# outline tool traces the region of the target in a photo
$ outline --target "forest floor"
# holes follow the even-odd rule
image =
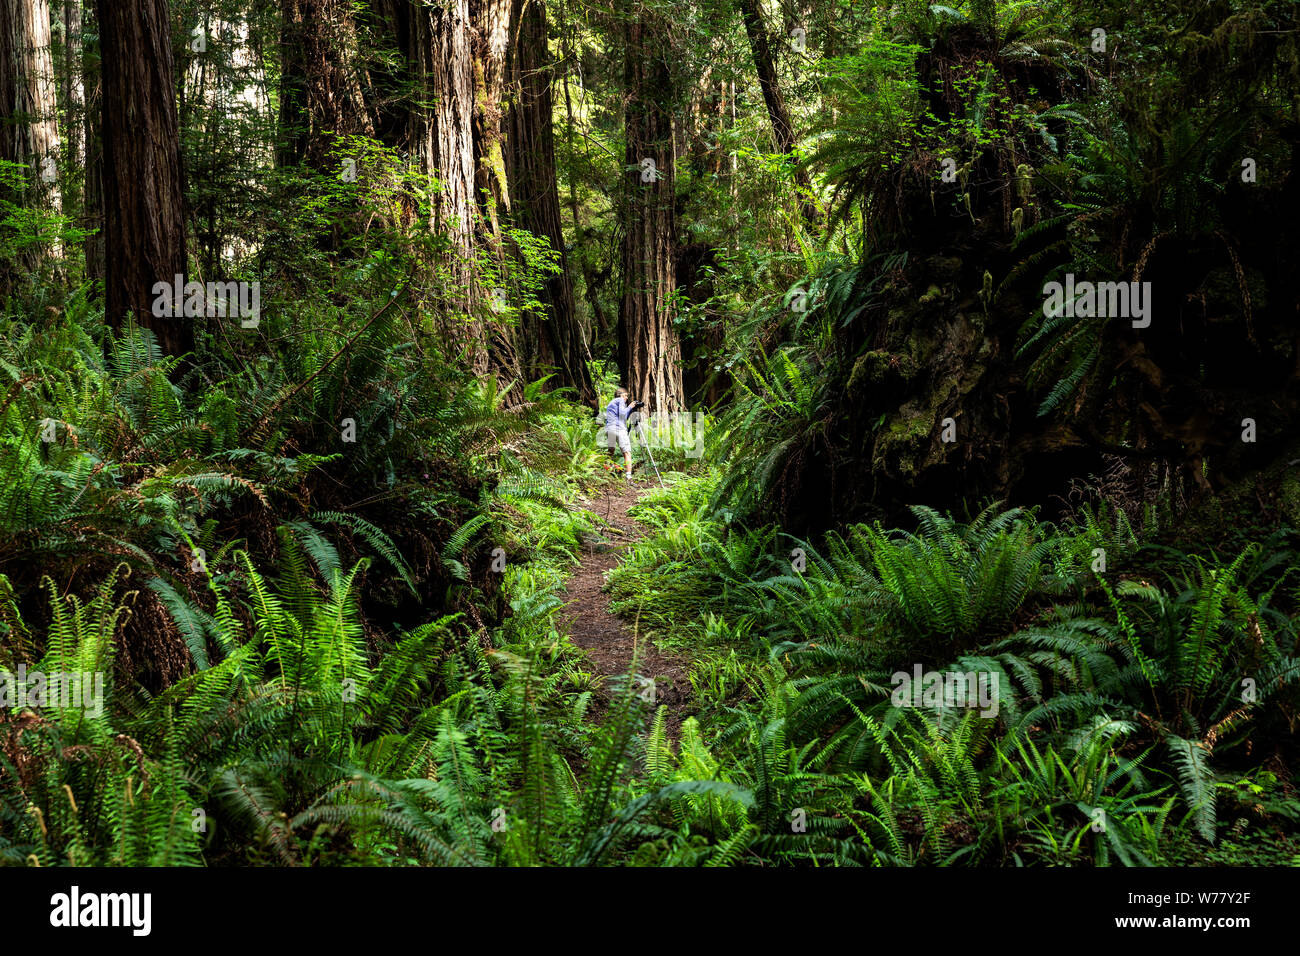
[[[580,565],[567,582],[569,634],[571,642],[585,651],[595,673],[601,677],[605,695],[610,693],[610,681],[633,672],[654,682],[655,704],[667,706],[666,729],[668,739],[676,743],[683,719],[690,714],[691,696],[686,671],[689,661],[660,651],[639,629],[635,620],[629,623],[611,611],[611,597],[603,591],[606,572],[617,565],[624,550],[641,537],[638,523],[627,511],[638,502],[641,492],[649,487],[640,475],[625,483],[621,475],[605,488],[605,494],[595,494],[586,501],[587,509],[599,516],[606,526],[603,532],[587,538]]]

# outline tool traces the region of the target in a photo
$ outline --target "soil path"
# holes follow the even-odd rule
[[[609,680],[629,674],[635,658],[639,677],[653,680],[657,705],[667,705],[666,730],[671,741],[677,741],[682,720],[689,714],[690,686],[686,674],[687,660],[662,652],[631,622],[626,622],[610,610],[611,597],[603,591],[606,572],[617,565],[624,550],[641,537],[639,525],[627,512],[637,502],[640,493],[649,487],[638,474],[632,482],[612,484],[583,503],[612,527],[600,530],[586,542],[580,565],[567,582],[568,603],[564,616],[569,619],[569,637],[575,645],[585,650],[595,672],[603,677],[608,694]]]

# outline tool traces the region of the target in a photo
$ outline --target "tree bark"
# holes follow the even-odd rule
[[[80,169],[84,163],[85,149],[85,93],[82,72],[82,0],[62,0],[62,19],[64,35],[64,67],[62,81],[63,102],[66,113],[64,142],[66,149],[66,157],[69,169]]]
[[[303,160],[317,170],[330,171],[332,139],[335,135],[375,135],[375,123],[363,92],[363,70],[358,61],[357,30],[349,0],[281,0],[281,38],[283,49],[280,123],[286,135],[280,149],[280,165],[292,165]]]
[[[56,166],[59,158],[58,110],[51,47],[49,0],[0,0],[0,118],[0,158],[26,167],[25,184],[13,198],[18,205],[58,211],[61,205]],[[0,282],[5,292],[20,278],[35,271],[53,250],[27,245],[16,261],[0,267],[4,273]]]
[[[163,351],[172,355],[190,351],[193,344],[192,325],[184,318],[154,317],[151,310],[154,283],[171,281],[187,272],[178,124],[167,0],[97,0],[101,48],[105,271],[105,300],[107,317],[115,325],[130,313],[141,326],[152,329]]]
[[[553,74],[549,52],[546,8],[543,0],[516,0],[515,18],[519,34],[510,63],[510,89],[513,99],[507,123],[508,146],[505,155],[513,221],[534,235],[544,237],[559,254],[560,273],[550,276],[539,296],[544,306],[543,313],[524,313],[524,336],[530,358],[526,372],[539,373],[541,364],[554,364],[559,383],[573,388],[580,402],[594,405],[596,397],[587,362],[589,354],[577,313],[564,240],[555,163],[552,90]]]
[[[627,185],[626,216],[622,255],[624,289],[619,314],[619,358],[625,384],[634,398],[645,402],[651,412],[676,412],[685,408],[680,361],[680,346],[674,324],[675,171],[674,136],[671,111],[672,75],[666,58],[672,54],[665,25],[647,11],[639,10],[628,15],[624,56],[626,103],[625,114]]]
[[[475,102],[474,116],[475,188],[481,216],[480,220],[490,243],[499,243],[501,236],[500,219],[510,211],[510,197],[502,145],[502,102],[507,70],[507,59],[512,28],[512,0],[471,0],[471,19],[474,28],[473,59]]]
[[[102,101],[102,86],[97,23],[93,7],[87,6],[83,11],[84,34],[89,39],[82,45],[82,74],[85,86],[84,227],[93,232],[85,240],[83,252],[87,279],[93,282],[103,282],[105,270],[105,247],[103,214],[103,146],[101,133]],[[93,286],[97,295],[102,290],[97,286]]]
[[[441,181],[442,190],[432,210],[432,227],[446,236],[449,244],[454,300],[471,316],[478,299],[474,236],[473,103],[468,0],[451,0],[444,8],[419,8],[412,34],[414,59],[420,66],[423,89],[432,109],[411,111],[411,140],[422,159],[422,166]],[[480,373],[487,367],[480,334],[473,348],[472,365]]]
[[[409,91],[381,109],[381,127],[407,147],[412,164],[421,174],[436,179],[440,188],[430,201],[428,227],[445,239],[437,298],[447,340],[462,351],[475,374],[485,374],[488,367],[485,327],[476,313],[481,300],[476,259],[476,206],[474,192],[474,93],[469,0],[447,0],[446,4],[430,5],[403,0],[374,0],[372,6],[383,29],[403,56],[403,68],[391,86]]]
[[[575,248],[583,277],[583,284],[595,327],[601,337],[606,336],[611,328],[600,300],[599,289],[602,282],[598,280],[584,253],[587,245],[580,214],[575,177],[569,176],[568,201],[573,221]],[[563,79],[564,98],[567,122],[566,127],[567,145],[570,157],[576,157],[575,138],[576,123],[572,103],[569,77]],[[562,39],[564,60],[572,63],[571,52],[568,48],[567,39]]]

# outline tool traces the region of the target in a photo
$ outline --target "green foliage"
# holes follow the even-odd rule
[[[555,194],[539,197],[498,154],[463,156],[468,166],[513,180],[499,198],[475,175],[462,237],[447,218],[456,185],[423,168],[414,131],[431,106],[380,22],[344,3],[321,18],[353,26],[323,36],[366,102],[298,115],[277,5],[174,1],[172,21],[214,30],[206,49],[176,45],[187,275],[263,284],[258,325],[195,321],[192,353],[165,356],[149,328],[102,314],[102,253],[77,224],[99,220],[75,144],[86,117],[67,36],[54,36],[60,141],[55,173],[0,161],[0,669],[102,676],[100,696],[0,707],[0,864],[15,865],[860,866],[1249,864],[1295,862],[1300,799],[1288,774],[1300,704],[1294,535],[1243,524],[1226,559],[1170,519],[1171,484],[1130,494],[1109,479],[1058,523],[1027,507],[992,505],[962,521],[963,478],[996,467],[998,487],[1034,487],[1040,451],[1172,462],[1191,456],[1196,479],[1233,480],[1255,464],[1205,444],[1186,402],[1217,422],[1243,381],[1218,362],[1235,335],[1283,377],[1294,367],[1293,329],[1273,319],[1286,266],[1243,228],[1272,200],[1284,210],[1296,142],[1297,6],[1289,0],[1156,1],[1125,11],[1109,52],[1088,47],[1094,25],[1114,26],[1117,6],[1033,1],[814,5],[800,13],[809,45],[779,45],[773,64],[791,128],[769,113],[773,92],[744,53],[751,37],[732,5],[652,5],[636,15],[670,27],[661,93],[674,133],[672,327],[688,404],[706,425],[705,453],[647,421],[664,486],[638,491],[636,537],[606,576],[613,611],[682,662],[664,704],[643,698],[640,661],[611,680],[608,660],[571,642],[571,574],[615,535],[600,509],[614,489],[590,409],[569,403],[555,354],[575,331],[602,400],[620,382],[628,219],[626,153],[625,15],[554,9],[556,130],[529,130],[540,172],[555,151]],[[1114,317],[1046,315],[1035,304],[1042,283],[1073,273],[1092,282],[1160,276],[1163,323],[1139,339]],[[999,452],[924,451],[928,430],[958,403]],[[898,696],[915,669],[988,689],[992,699]],[[518,227],[540,199],[551,224],[546,239]],[[519,133],[513,93],[501,105],[507,147]],[[1064,420],[1026,431],[1024,407]],[[1272,492],[1262,480],[1246,492],[1267,509]],[[1258,161],[1259,183],[1240,179],[1245,156]]]

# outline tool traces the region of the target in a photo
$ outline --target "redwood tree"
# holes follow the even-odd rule
[[[169,16],[166,0],[97,0],[102,78],[103,197],[105,254],[105,302],[108,319],[116,325],[130,312],[141,326],[152,328],[163,351],[177,355],[193,348],[192,329],[187,319],[152,316],[153,284],[187,273],[179,140]]]
[[[635,398],[645,402],[652,411],[678,411],[685,407],[680,363],[681,349],[674,325],[675,181],[675,154],[672,115],[673,76],[667,59],[673,54],[665,19],[650,8],[640,7],[627,13],[626,42],[624,51],[626,168],[625,179],[627,188],[622,257],[624,287],[619,314],[619,360],[625,383]]]
[[[500,218],[509,212],[510,199],[502,144],[503,134],[502,100],[507,78],[507,64],[515,3],[510,0],[471,0],[470,13],[473,26],[473,37],[475,182],[476,196],[480,207],[482,227],[489,242],[496,243],[500,238]]]
[[[486,330],[475,314],[480,302],[476,265],[473,67],[469,0],[449,0],[444,4],[433,5],[397,0],[373,0],[372,6],[379,27],[401,54],[402,64],[392,87],[404,87],[407,92],[381,110],[381,127],[387,139],[405,146],[414,164],[424,174],[435,178],[441,187],[431,202],[429,227],[446,241],[442,271],[451,287],[437,312],[453,314],[447,333],[465,346],[473,368],[481,373],[487,370]]]
[[[60,197],[57,182],[53,175],[59,155],[56,86],[51,56],[50,9],[48,0],[0,0],[0,158],[26,167],[25,187],[16,199],[20,203],[58,210]],[[40,247],[29,246],[22,254],[22,260],[0,267],[6,272],[2,284],[6,286],[19,275],[30,272],[38,266],[42,258]]]
[[[506,164],[513,220],[532,234],[546,238],[559,255],[560,272],[549,277],[539,295],[545,309],[542,314],[526,313],[524,319],[525,358],[528,372],[536,373],[542,365],[554,366],[558,383],[574,388],[578,400],[592,405],[597,399],[587,363],[589,356],[584,333],[578,318],[564,241],[555,161],[552,113],[553,68],[548,46],[547,13],[543,0],[515,0],[515,22],[519,36],[509,63],[510,90],[513,100],[508,118]]]
[[[86,275],[89,280],[103,280],[106,259],[103,223],[103,167],[102,112],[102,72],[99,61],[98,27],[93,6],[86,6],[82,12],[85,36],[81,54],[81,70],[84,81],[85,94],[84,206],[83,216],[86,228],[93,233],[84,241],[84,256]]]
[[[278,160],[284,166],[305,160],[317,169],[326,169],[331,137],[340,134],[375,135],[374,117],[363,92],[364,71],[359,64],[357,28],[349,0],[281,0],[282,65],[280,119],[282,134]]]

